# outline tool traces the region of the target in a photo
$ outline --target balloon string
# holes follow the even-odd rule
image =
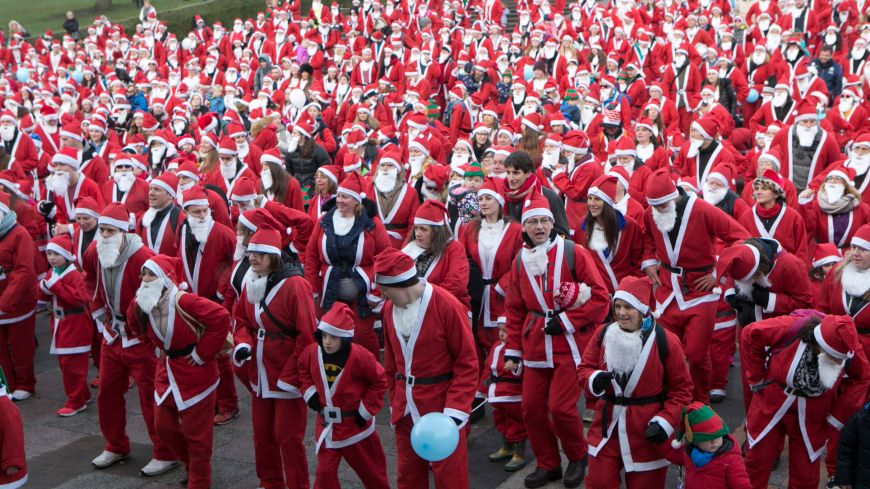
[[[476,411],[487,404],[488,402],[485,398],[484,401],[476,407],[471,410],[472,413]]]

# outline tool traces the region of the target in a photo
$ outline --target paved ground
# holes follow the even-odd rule
[[[134,390],[127,394],[128,431],[133,443],[132,457],[127,461],[102,471],[92,469],[89,461],[103,449],[103,441],[99,431],[95,406],[72,418],[59,418],[54,413],[63,403],[64,398],[56,359],[46,353],[49,342],[47,317],[43,315],[37,321],[37,334],[41,346],[38,350],[36,364],[38,383],[36,396],[19,404],[24,419],[30,481],[27,487],[34,489],[89,489],[100,488],[127,489],[177,489],[182,473],[179,469],[157,478],[145,478],[138,475],[138,470],[149,460],[150,445]],[[239,387],[241,416],[231,424],[215,428],[215,444],[212,462],[214,488],[255,489],[258,483],[254,469],[249,398],[245,390]],[[486,455],[498,447],[500,439],[488,412],[484,421],[473,426],[469,440],[469,466],[472,487],[476,489],[522,489],[522,478],[532,470],[533,464],[513,475],[504,472],[499,465],[488,462]],[[733,397],[717,408],[741,440],[742,407],[735,378],[728,391]],[[378,417],[378,430],[386,453],[390,478],[394,483],[396,454],[393,434],[388,424],[386,412]],[[309,472],[314,473],[313,416],[309,415],[307,439]],[[341,474],[343,487],[355,489],[363,487],[351,470],[344,465]],[[771,487],[785,487],[785,470],[781,469],[771,478]],[[668,488],[677,488],[677,472],[674,468],[669,477]],[[548,487],[563,487],[562,483],[552,483]],[[531,450],[527,449],[527,456],[531,459]],[[735,377],[736,368],[730,374]]]

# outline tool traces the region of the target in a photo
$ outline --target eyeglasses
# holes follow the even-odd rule
[[[522,225],[529,225],[533,227],[542,226],[548,223],[552,223],[552,220],[548,218],[543,217],[541,218],[531,218],[524,221]]]

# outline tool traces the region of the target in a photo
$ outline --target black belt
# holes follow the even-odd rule
[[[785,394],[790,395],[794,395],[798,397],[809,398],[807,397],[812,397],[807,393],[799,389],[796,389],[789,386],[783,384],[779,384]]]
[[[713,264],[706,266],[698,268],[693,269],[689,269],[682,267],[674,267],[664,263],[661,263],[662,268],[663,268],[671,273],[683,276],[688,273],[700,273],[709,272],[713,270],[715,266]]]
[[[482,279],[482,282],[484,286],[489,285],[497,284],[499,280],[490,278],[491,279]]]
[[[391,224],[384,224],[386,230],[404,230],[408,228],[408,224],[395,224],[389,223]]]
[[[68,316],[77,314],[81,314],[85,312],[84,308],[59,309],[58,309],[52,309],[56,317],[62,318]]]
[[[411,386],[418,385],[431,385],[447,381],[453,379],[453,372],[447,373],[431,377],[421,377],[409,376],[407,377],[403,374],[399,373],[395,374],[395,380],[406,383]]]
[[[539,311],[530,311],[530,315],[531,314],[538,317],[550,319],[554,317],[557,317],[558,315],[559,314],[554,311],[549,311],[549,312],[545,314]]]
[[[870,335],[870,328],[856,328],[857,333],[859,334],[863,334]]]
[[[180,349],[173,349],[163,350],[166,356],[172,359],[182,358],[191,354],[195,348],[196,344],[192,343]]]
[[[607,394],[603,395],[602,397],[607,403],[624,406],[637,406],[660,403],[664,402],[665,398],[664,394],[662,393],[653,396],[641,397],[635,397],[615,396]]]
[[[490,383],[507,383],[518,384],[522,383],[522,378],[499,377],[495,375],[491,374],[489,380]]]
[[[289,336],[281,332],[270,332],[263,330],[259,330],[258,334],[258,338],[263,339],[263,338],[274,339],[283,339]]]

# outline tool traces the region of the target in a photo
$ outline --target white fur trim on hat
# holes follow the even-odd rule
[[[638,298],[628,292],[624,290],[617,290],[614,294],[613,299],[614,301],[618,299],[623,300],[631,306],[636,309],[640,312],[645,316],[649,313],[649,305],[645,304]]]
[[[204,206],[208,207],[209,203],[207,199],[192,199],[194,200],[184,201],[182,207],[186,209],[189,206]]]
[[[718,181],[727,187],[730,187],[730,182],[727,181],[726,177],[722,174],[718,172],[711,172],[708,176],[708,180],[710,179],[714,179]]]
[[[653,205],[659,205],[667,203],[667,202],[676,198],[679,196],[679,192],[675,189],[672,193],[657,198],[653,198],[647,197],[648,204]]]
[[[98,219],[98,225],[107,225],[119,228],[122,232],[128,232],[130,229],[130,225],[129,221],[122,221],[106,216],[100,216]]]
[[[77,159],[71,158],[66,155],[62,153],[58,152],[52,158],[52,163],[57,164],[61,164],[72,167],[78,170],[80,167],[80,163]]]
[[[252,252],[268,254],[274,254],[281,255],[281,250],[276,247],[268,245],[256,243],[250,243],[247,248],[248,251]]]
[[[750,277],[755,274],[759,267],[760,263],[760,252],[755,246],[747,244],[743,245],[747,247],[752,251],[754,258],[755,262],[752,268],[749,273],[745,276],[741,278],[737,278],[735,279],[742,282],[749,280]]]
[[[318,325],[317,329],[332,336],[343,338],[352,338],[354,335],[354,329],[348,330],[341,329],[334,326],[321,320]]]
[[[417,271],[416,267],[413,267],[403,272],[398,275],[392,276],[380,274],[375,274],[375,282],[379,284],[386,285],[390,285],[403,282],[409,280],[417,275]]]
[[[870,242],[864,239],[857,236],[853,236],[851,240],[850,244],[864,249],[870,251]]]
[[[836,350],[829,344],[825,340],[821,330],[821,325],[817,325],[814,329],[814,336],[819,346],[823,350],[829,355],[834,358],[841,361],[847,359],[850,355],[847,353],[843,353]]]
[[[691,127],[700,133],[706,139],[711,140],[715,139],[712,135],[708,134],[703,128],[697,121],[696,121],[692,123]]]
[[[154,179],[149,182],[149,185],[159,187],[164,190],[168,193],[174,198],[176,197],[176,189],[171,187],[170,185],[163,181],[158,179]]]
[[[588,195],[597,197],[608,204],[612,207],[616,207],[616,204],[611,197],[597,187],[590,187],[588,191]]]
[[[352,197],[360,203],[366,197],[364,192],[362,193],[358,193],[345,187],[339,187],[337,191],[348,195]]]
[[[537,207],[523,212],[521,218],[522,223],[525,223],[526,220],[536,217],[548,217],[553,221],[554,217],[550,209]]]
[[[52,251],[56,253],[61,256],[68,261],[72,262],[76,262],[76,257],[71,253],[65,249],[55,243],[49,242],[46,246],[46,251]]]
[[[504,197],[497,192],[487,188],[488,189],[480,189],[477,193],[479,198],[482,195],[487,195],[499,202],[500,206],[504,207],[505,203]]]

